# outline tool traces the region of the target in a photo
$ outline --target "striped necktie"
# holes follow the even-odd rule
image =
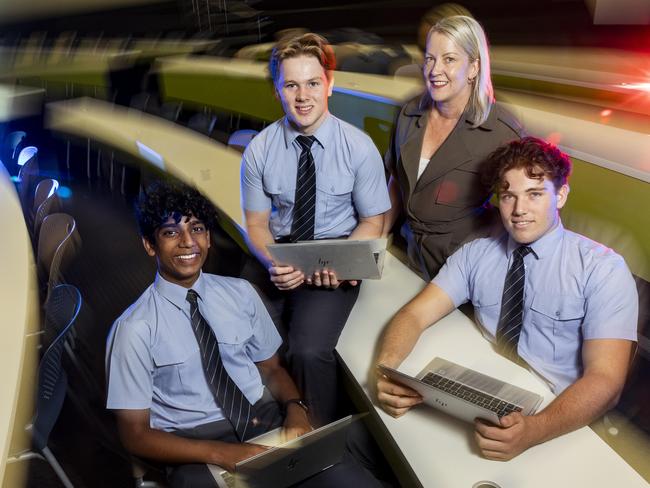
[[[199,311],[197,301],[198,295],[196,291],[189,289],[186,299],[190,304],[191,324],[199,345],[203,365],[206,378],[218,405],[220,406],[226,418],[230,421],[240,440],[244,442],[246,432],[252,411],[252,406],[236,384],[230,377],[221,360],[217,339],[212,329]]]
[[[497,350],[503,355],[515,362],[522,363],[523,361],[519,356],[517,351],[523,316],[523,304],[525,280],[525,276],[524,257],[532,251],[532,248],[525,246],[521,246],[513,251],[513,262],[505,278],[504,289],[502,299],[500,316],[497,328],[496,339]]]
[[[314,234],[315,211],[316,195],[316,172],[311,147],[315,140],[315,136],[307,136],[299,135],[296,139],[302,149],[298,163],[295,196],[293,212],[293,219],[290,236],[290,241],[293,242],[304,240],[314,240]]]

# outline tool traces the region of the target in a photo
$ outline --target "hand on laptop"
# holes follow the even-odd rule
[[[282,437],[285,442],[294,438],[299,437],[313,430],[306,413],[300,406],[293,404],[289,404],[287,408],[287,416],[286,416],[282,432]]]
[[[227,446],[227,450],[221,449],[223,458],[218,464],[227,471],[234,472],[237,463],[268,450],[271,447],[250,443],[219,443]]]
[[[510,460],[538,442],[535,439],[535,416],[525,416],[518,412],[513,412],[506,416],[500,418],[500,425],[496,425],[479,419],[475,420],[475,437],[482,455],[488,459],[504,461]]]
[[[377,382],[377,399],[382,409],[392,416],[396,418],[401,416],[414,406],[423,402],[423,400],[420,394],[414,390],[398,383],[392,381],[385,375],[378,373]]]
[[[314,272],[314,274],[306,279],[307,284],[326,288],[330,288],[335,289],[345,281],[339,281],[336,276],[336,273],[332,270],[324,269]],[[359,282],[356,280],[348,280],[352,286],[356,286]]]
[[[294,268],[290,266],[277,266],[273,263],[268,269],[271,280],[278,289],[283,290],[291,290],[301,285],[305,280],[304,274],[299,270],[294,270]]]

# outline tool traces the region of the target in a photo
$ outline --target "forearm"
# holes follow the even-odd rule
[[[247,241],[250,249],[266,269],[271,265],[272,260],[271,256],[266,248],[266,245],[271,244],[275,242],[268,226],[254,225],[249,225],[247,229],[248,236]]]
[[[298,398],[302,397],[301,396],[294,382],[283,367],[278,367],[268,371],[264,375],[263,382],[277,401],[283,404],[288,400]]]
[[[375,239],[381,237],[384,219],[384,215],[379,215],[367,220],[363,219],[360,220],[358,225],[348,237],[348,239],[355,240],[360,240]]]
[[[381,342],[381,346],[376,363],[385,365],[395,368],[399,366],[412,350],[417,342],[422,332],[420,328],[412,325],[418,320],[410,311],[402,309],[398,312],[392,320],[385,332]]]
[[[622,385],[605,374],[593,373],[585,375],[565,390],[541,412],[531,417],[533,429],[533,444],[538,444],[572,431],[589,424],[615,406],[619,398]]]
[[[220,441],[189,439],[181,437],[175,434],[150,428],[135,431],[127,432],[120,428],[120,438],[127,451],[137,456],[166,463],[207,463],[227,466],[234,463],[235,456],[234,451],[239,445]]]

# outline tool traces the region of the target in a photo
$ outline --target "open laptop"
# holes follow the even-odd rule
[[[236,464],[235,472],[231,473],[216,465],[207,465],[219,488],[259,488],[264,487],[283,488],[299,482],[340,462],[344,453],[347,434],[352,422],[362,417],[362,414],[348,416],[299,437],[282,443],[281,427],[246,441],[271,447],[270,449]]]
[[[438,357],[436,357],[415,377],[403,373],[383,365],[379,365],[380,371],[394,381],[408,386],[421,394],[425,403],[462,420],[473,422],[477,417],[498,425],[500,418],[514,411],[520,412],[524,415],[534,414],[543,399],[540,395],[512,385]]]
[[[382,274],[387,244],[387,238],[362,240],[335,239],[327,240],[301,241],[293,243],[268,244],[267,248],[273,259],[279,265],[289,265],[301,270],[308,276],[324,268],[334,270],[339,280],[369,279],[380,279]]]

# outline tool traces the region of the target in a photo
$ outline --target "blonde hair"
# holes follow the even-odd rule
[[[472,61],[478,60],[479,70],[478,74],[472,82],[472,89],[468,105],[469,119],[474,127],[478,127],[487,120],[491,109],[495,101],[490,72],[490,61],[487,40],[483,28],[475,19],[467,16],[453,16],[440,19],[429,31],[427,39],[435,32],[445,35],[463,49]]]
[[[282,39],[273,48],[269,63],[268,69],[274,84],[279,77],[280,67],[283,60],[300,56],[302,55],[315,57],[324,69],[328,78],[331,79],[332,72],[336,66],[336,61],[333,49],[326,39],[318,34],[311,33],[307,33],[294,37],[290,37]]]

